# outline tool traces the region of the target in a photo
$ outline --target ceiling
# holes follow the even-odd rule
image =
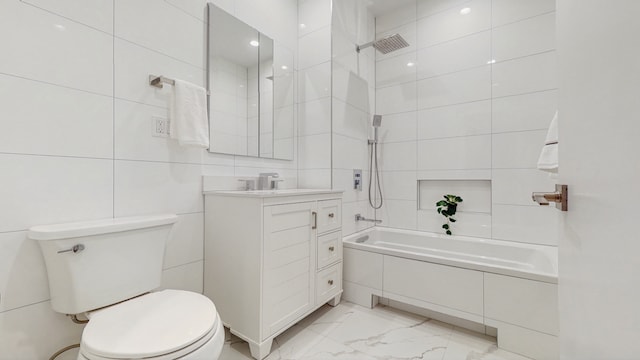
[[[368,0],[368,6],[374,16],[378,17],[377,16],[388,13],[395,9],[402,7],[409,4],[415,4],[415,0]]]

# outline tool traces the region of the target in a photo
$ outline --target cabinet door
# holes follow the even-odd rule
[[[315,215],[316,202],[266,206],[264,210],[263,278],[262,321],[262,336],[263,340],[297,319],[313,307],[313,296],[316,248],[315,243],[315,231],[312,227]]]

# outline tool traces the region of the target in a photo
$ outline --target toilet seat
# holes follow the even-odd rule
[[[169,360],[181,357],[199,348],[213,337],[219,328],[219,320],[215,306],[207,297],[197,293],[175,290],[166,290],[145,295],[90,313],[90,320],[83,332],[80,351],[84,357],[93,360],[137,359]]]

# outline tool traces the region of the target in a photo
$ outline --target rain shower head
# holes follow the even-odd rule
[[[372,126],[375,127],[381,127],[382,115],[374,115],[373,117],[373,121]]]
[[[356,47],[357,52],[367,47],[372,46],[383,54],[386,54],[400,49],[409,46],[405,39],[399,34],[394,34],[378,40],[361,45],[357,46]]]

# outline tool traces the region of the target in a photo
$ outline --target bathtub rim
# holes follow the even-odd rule
[[[419,254],[408,251],[383,247],[365,243],[356,243],[355,240],[360,237],[375,232],[383,232],[394,233],[424,237],[434,237],[443,238],[443,234],[412,230],[400,229],[375,226],[343,237],[343,246],[347,248],[378,253],[386,255],[444,265],[496,274],[516,277],[531,280],[557,284],[558,280],[557,248],[554,246],[533,244],[491,239],[455,235],[450,237],[452,240],[468,242],[481,243],[536,250],[548,257],[553,265],[555,272],[551,273],[539,271],[529,271],[498,265],[490,265],[468,260],[453,260],[446,257],[434,255]]]

